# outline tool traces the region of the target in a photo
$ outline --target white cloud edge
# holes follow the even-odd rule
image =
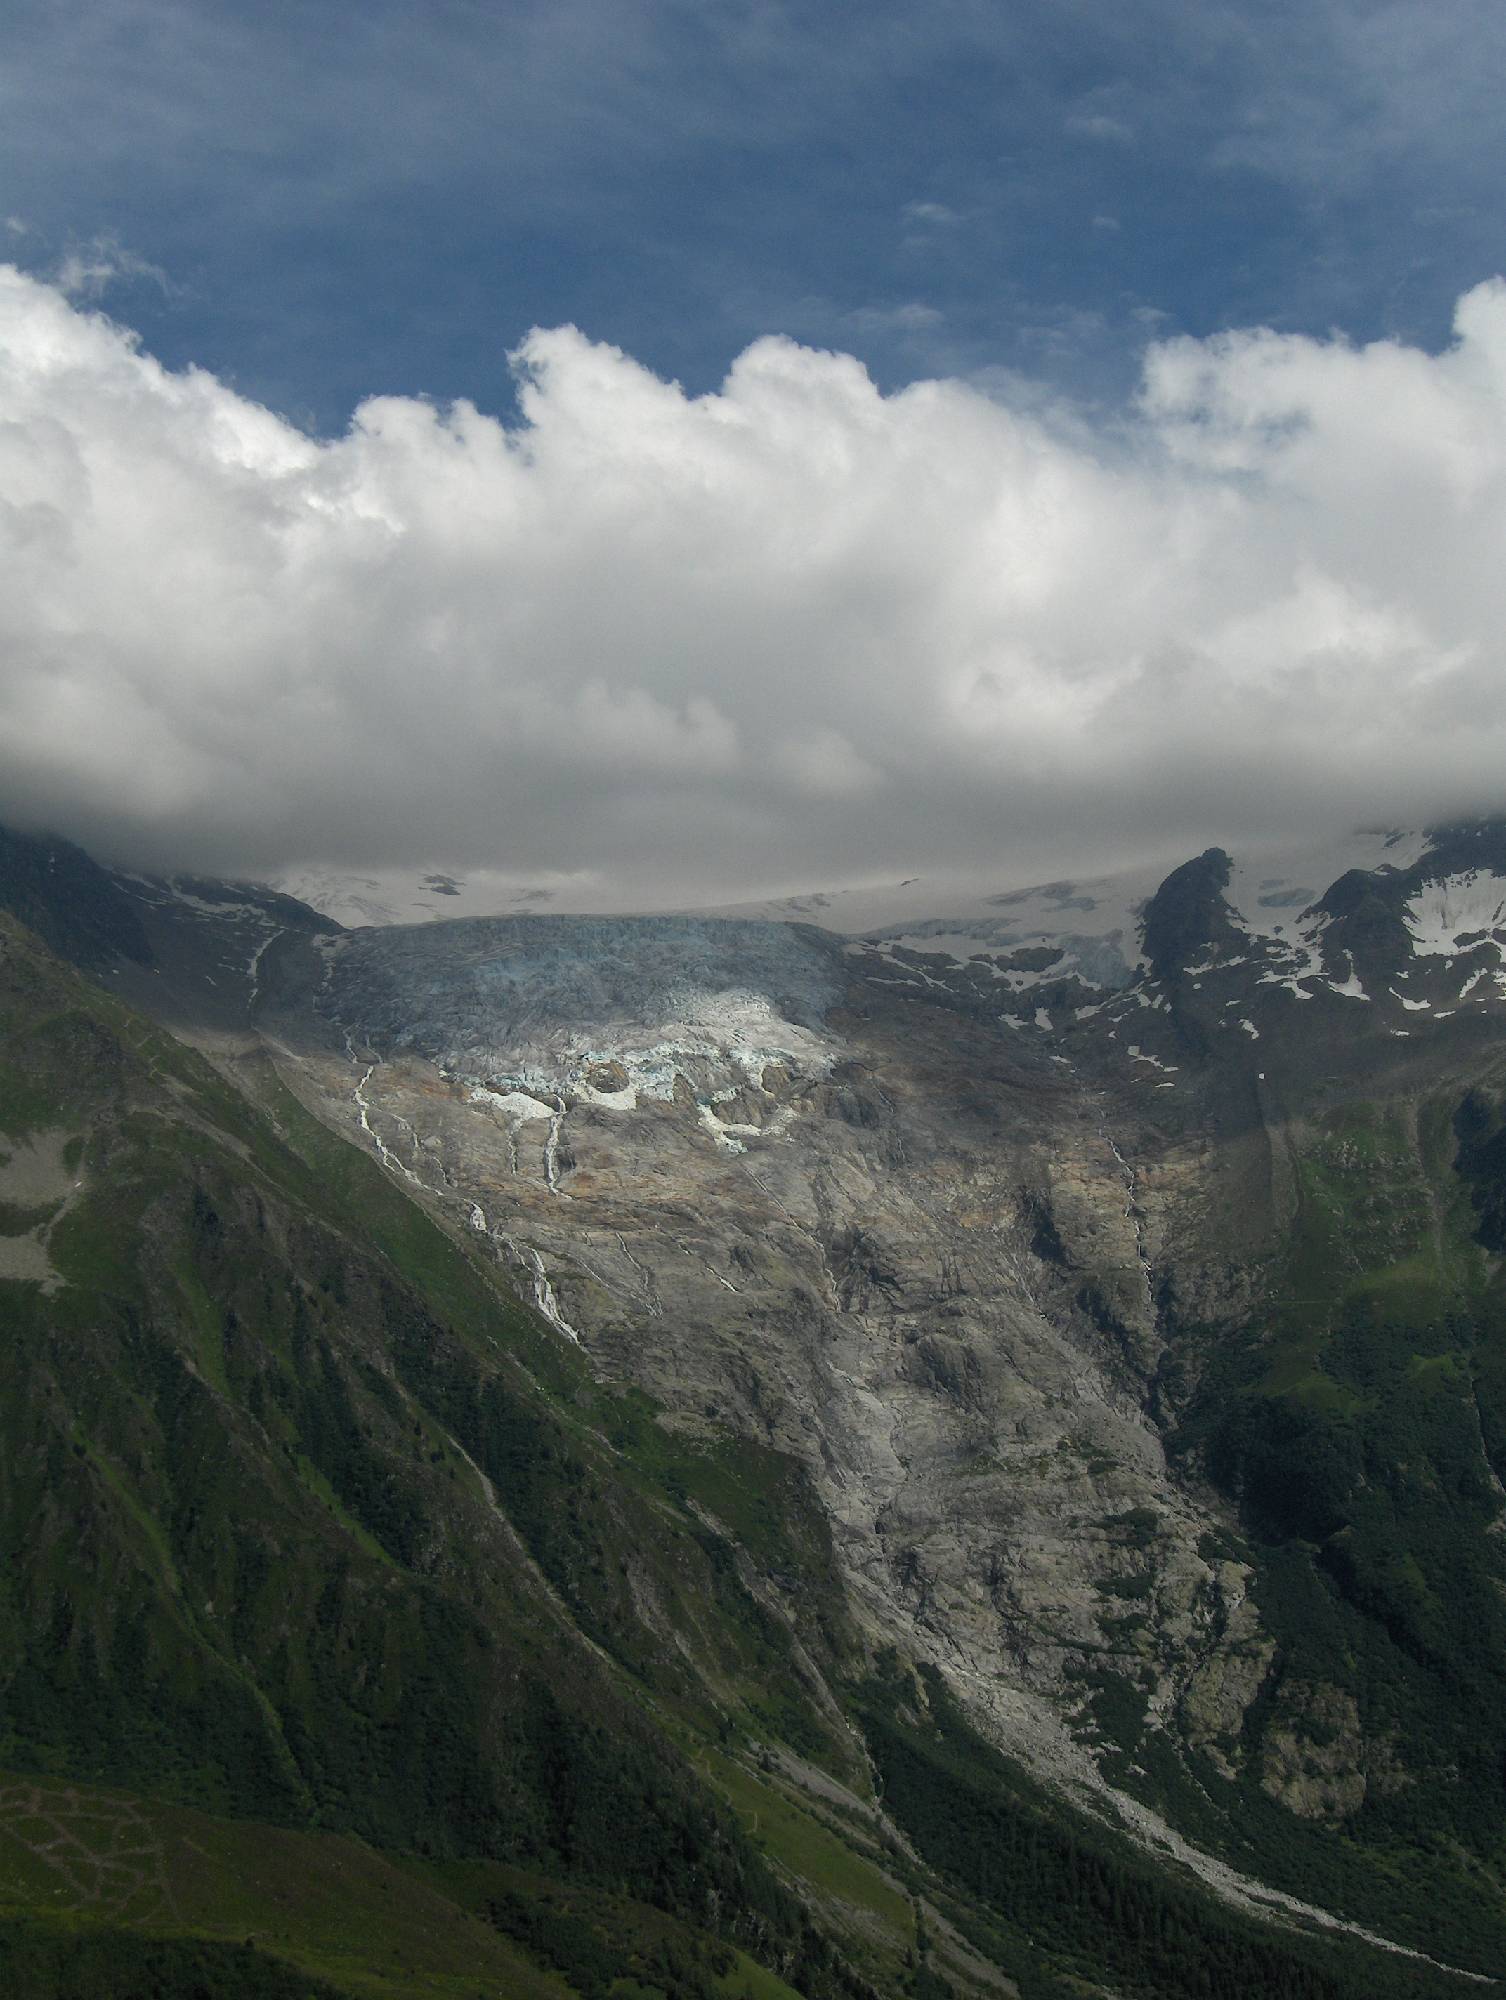
[[[12,267],[0,270],[0,535],[9,582],[0,615],[0,817],[45,818],[130,859],[259,871],[317,863],[544,871],[722,897],[1025,851],[1093,859],[1198,839],[1499,804],[1506,729],[1500,634],[1506,630],[1506,284],[1492,279],[1463,296],[1445,352],[1253,331],[1149,346],[1138,408],[1098,433],[944,379],[881,395],[855,358],[766,337],[738,356],[719,391],[696,398],[571,327],[532,331],[516,351],[522,423],[403,397],[364,402],[341,437],[316,441],[200,370],[164,371],[127,330]]]

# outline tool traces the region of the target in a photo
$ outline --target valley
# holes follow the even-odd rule
[[[499,1868],[459,1991],[726,1992],[981,1994],[1476,1991],[1503,1961],[1505,1323],[1501,1295],[1506,829],[1485,822],[1248,864],[1214,849],[1161,877],[977,896],[948,910],[836,897],[715,915],[482,917],[348,930],[278,891],[117,874],[7,835],[0,1274],[9,1334],[7,1782],[23,1822],[49,1823],[37,1785],[116,1787],[121,1818],[184,1810],[364,1843],[471,1911],[476,1868]],[[306,1941],[278,1953],[347,1991],[449,1991],[404,1942],[415,1983]],[[80,1920],[169,1930],[165,1904],[97,1904],[76,1869],[62,1898]],[[48,1842],[22,1839],[6,1906],[36,1915]],[[689,1985],[647,1977],[671,1924]],[[536,1912],[561,1895],[570,1908],[552,1947]],[[231,1938],[205,1903],[177,1929]]]

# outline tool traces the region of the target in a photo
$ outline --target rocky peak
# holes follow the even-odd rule
[[[1189,964],[1222,946],[1238,942],[1223,895],[1233,869],[1229,855],[1221,848],[1212,848],[1170,872],[1146,906],[1143,917],[1144,948],[1154,976],[1172,986],[1180,983]]]

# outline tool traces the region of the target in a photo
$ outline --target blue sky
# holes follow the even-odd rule
[[[0,656],[0,817],[52,825],[123,861],[268,875],[305,866],[458,872],[600,908],[717,901],[975,866],[1010,884],[1153,856],[1506,806],[1506,315],[1501,0],[1075,0],[814,6],[798,0],[479,0],[335,8],[262,0],[11,0],[0,30]]]
[[[532,326],[571,322],[696,390],[716,384],[747,341],[769,331],[859,354],[886,387],[929,374],[1013,374],[1038,389],[1111,402],[1127,393],[1150,335],[1249,325],[1441,343],[1456,294],[1500,267],[1506,10],[1474,0],[1272,0],[1260,5],[1178,0],[822,5],[772,0],[442,0],[338,9],[254,0],[11,0],[0,112],[0,180],[14,258],[35,273],[96,271],[93,286],[167,363],[196,362],[299,421],[330,432],[367,393],[406,391],[506,407],[505,352]]]

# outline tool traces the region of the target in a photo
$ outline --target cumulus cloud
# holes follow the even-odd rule
[[[1365,820],[1406,820],[1505,802],[1506,284],[1483,284],[1459,302],[1454,343],[1441,353],[1249,332],[1150,347],[1137,409],[1105,427],[940,380],[882,396],[856,360],[768,337],[739,356],[718,393],[695,397],[569,327],[531,333],[516,352],[520,417],[509,427],[472,407],[384,397],[361,405],[343,436],[314,440],[203,371],[166,372],[119,325],[10,268],[0,278],[0,817],[54,825],[127,861],[262,873],[300,864],[531,871],[590,882],[602,901],[724,897],[972,863],[1014,874]]]

